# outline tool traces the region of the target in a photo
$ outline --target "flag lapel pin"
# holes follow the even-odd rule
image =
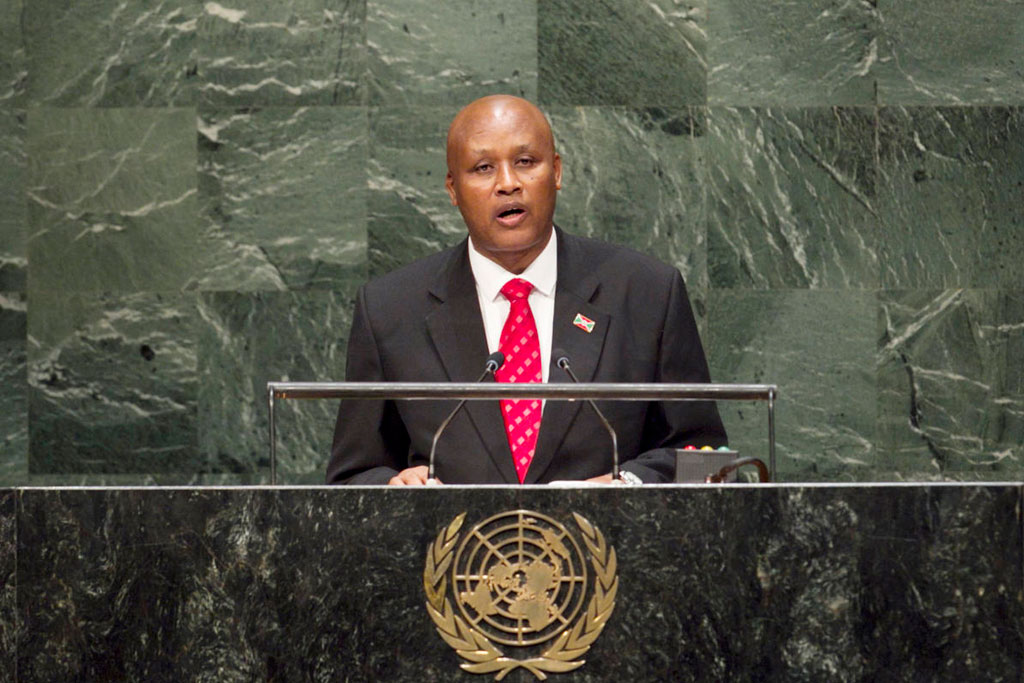
[[[573,325],[583,330],[588,333],[592,332],[595,326],[595,322],[580,313],[577,313],[573,321]]]

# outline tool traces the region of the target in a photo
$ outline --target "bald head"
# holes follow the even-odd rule
[[[521,273],[545,247],[552,235],[556,195],[561,186],[561,159],[554,149],[553,135],[547,119],[537,107],[524,99],[503,95],[483,97],[464,107],[452,121],[448,135],[446,189],[453,205],[457,206],[468,229],[473,249],[513,273]]]
[[[542,137],[548,147],[548,151],[553,154],[555,149],[554,140],[549,122],[541,110],[532,103],[522,98],[509,95],[490,95],[478,99],[467,105],[457,113],[450,124],[447,140],[447,163],[450,172],[456,159],[469,138],[482,130],[496,126],[511,129],[526,126],[535,129]]]

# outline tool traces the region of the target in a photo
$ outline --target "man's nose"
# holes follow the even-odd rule
[[[509,164],[499,164],[497,171],[497,192],[500,194],[511,194],[521,189],[521,183],[513,167]]]

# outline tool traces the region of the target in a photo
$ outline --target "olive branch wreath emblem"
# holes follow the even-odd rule
[[[460,531],[466,516],[464,511],[441,531],[429,548],[423,576],[427,610],[440,636],[466,661],[460,664],[462,669],[477,674],[496,673],[495,680],[501,681],[508,673],[520,667],[528,670],[541,680],[546,680],[548,673],[562,673],[575,670],[586,662],[581,658],[601,633],[614,609],[618,586],[616,552],[607,544],[601,532],[580,514],[572,514],[581,531],[595,574],[593,594],[585,612],[572,627],[568,627],[555,637],[553,642],[537,656],[524,659],[509,657],[484,634],[459,615],[446,595],[448,584],[447,574],[452,562]]]

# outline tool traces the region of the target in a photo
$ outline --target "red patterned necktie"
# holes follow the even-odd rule
[[[542,365],[536,324],[528,300],[528,296],[533,287],[528,281],[517,278],[509,281],[502,287],[501,292],[510,302],[510,311],[500,337],[499,350],[505,355],[505,362],[495,375],[498,382],[542,382]],[[501,400],[500,404],[515,468],[519,481],[523,482],[534,455],[541,419],[541,402],[537,399]]]

